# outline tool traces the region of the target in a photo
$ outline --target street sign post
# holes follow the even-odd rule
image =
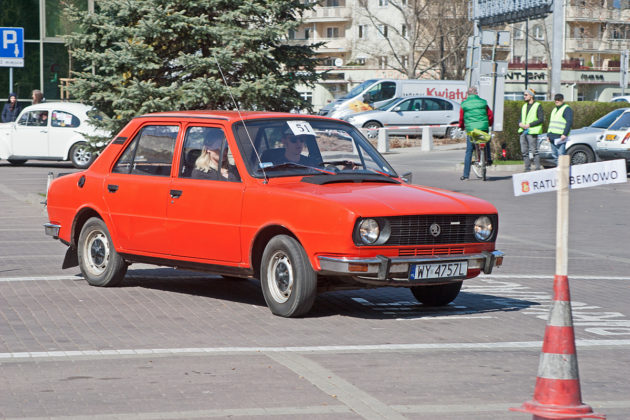
[[[23,28],[5,27],[0,27],[0,67],[24,67],[24,32]]]

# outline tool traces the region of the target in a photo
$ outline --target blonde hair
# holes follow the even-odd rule
[[[205,172],[207,172],[212,169],[218,171],[217,163],[213,162],[211,158],[209,149],[203,148],[202,152],[195,162],[195,169]]]
[[[41,90],[36,89],[32,91],[32,96],[34,96],[33,103],[34,104],[38,104],[42,102],[43,98],[43,94]]]

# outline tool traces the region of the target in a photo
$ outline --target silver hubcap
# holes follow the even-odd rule
[[[91,156],[92,153],[89,151],[84,147],[77,147],[75,150],[73,155],[74,161],[82,165],[89,163]]]
[[[110,257],[110,253],[109,242],[106,235],[100,231],[95,231],[90,233],[85,242],[83,253],[85,256],[86,269],[92,274],[97,276],[102,274],[107,268]]]
[[[290,298],[294,283],[294,279],[292,265],[291,261],[285,253],[281,251],[276,251],[273,255],[267,270],[267,274],[268,284],[271,295],[276,302],[280,303],[284,303]]]
[[[583,152],[577,152],[572,155],[571,159],[571,163],[574,164],[582,164],[587,163],[587,158],[585,153]]]

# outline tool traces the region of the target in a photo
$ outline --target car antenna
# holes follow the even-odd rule
[[[254,152],[258,160],[259,166],[262,171],[264,179],[264,183],[267,184],[268,182],[268,178],[264,169],[260,164],[262,163],[261,158],[256,148],[242,116],[238,105],[233,96],[230,88],[225,77],[221,67],[215,55],[213,53],[213,57],[216,63],[224,83],[237,111],[251,145]]]

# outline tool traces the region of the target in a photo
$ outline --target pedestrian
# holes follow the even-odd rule
[[[525,102],[522,107],[521,112],[521,117],[519,121],[520,145],[524,163],[525,173],[531,170],[530,152],[533,154],[535,169],[541,170],[538,148],[538,141],[537,136],[542,133],[544,119],[544,115],[542,107],[539,102],[534,101],[535,90],[531,89],[524,90],[524,98]]]
[[[38,104],[44,102],[44,99],[43,94],[41,90],[36,89],[32,91],[32,103],[33,105]]]
[[[2,112],[1,119],[3,123],[12,122],[16,120],[21,110],[21,107],[17,100],[17,95],[11,91],[7,102],[4,106]]]
[[[555,95],[554,100],[556,106],[551,112],[547,136],[551,146],[556,164],[557,166],[558,156],[566,154],[566,146],[567,138],[570,132],[573,122],[573,111],[568,105],[564,103],[564,96],[559,93]]]
[[[467,133],[472,132],[475,128],[488,133],[493,124],[493,114],[486,101],[478,96],[478,91],[476,87],[470,87],[467,92],[467,98],[461,103],[459,123],[459,127]],[[466,148],[463,174],[459,179],[463,181],[469,178],[472,156],[474,145],[468,133],[466,139]],[[489,141],[485,148],[488,166],[492,164]]]

